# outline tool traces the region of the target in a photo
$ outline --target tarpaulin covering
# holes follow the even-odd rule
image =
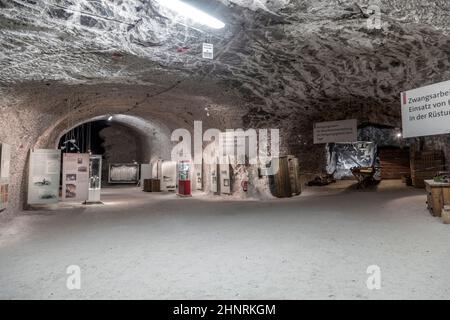
[[[341,179],[347,177],[353,177],[351,170],[351,168],[358,167],[368,167],[376,165],[377,157],[377,145],[372,142],[357,142],[353,143],[345,143],[327,144],[328,153],[327,166],[327,171],[329,174],[333,174],[336,179]]]

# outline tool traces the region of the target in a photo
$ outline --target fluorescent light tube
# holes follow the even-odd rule
[[[175,12],[184,17],[189,18],[196,22],[200,23],[215,29],[220,29],[225,27],[225,24],[221,21],[196,8],[181,1],[177,0],[156,0],[160,5],[165,7]]]

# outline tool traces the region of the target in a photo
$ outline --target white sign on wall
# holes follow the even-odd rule
[[[46,204],[57,203],[59,198],[60,167],[61,159],[61,151],[52,149],[37,149],[31,151],[30,156],[28,191],[28,204]]]
[[[207,43],[203,43],[203,46],[202,55],[204,59],[213,59],[214,57],[214,49],[213,44]]]
[[[328,122],[314,123],[314,144],[331,143],[336,143],[357,142],[357,119],[350,119],[348,120],[334,121]]]
[[[90,154],[65,153],[63,159],[62,191],[62,199],[68,201],[84,201],[88,200],[89,188],[89,174]]]
[[[450,80],[401,93],[401,102],[403,133],[404,138],[424,136],[444,134],[450,133]]]

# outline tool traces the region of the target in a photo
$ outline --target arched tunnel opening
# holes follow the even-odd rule
[[[110,179],[110,168],[122,164],[132,165],[145,163],[149,162],[150,157],[148,148],[145,144],[147,138],[140,133],[134,128],[130,126],[114,120],[113,116],[108,116],[112,119],[100,120],[84,123],[63,134],[59,141],[58,146],[63,155],[67,153],[84,154],[88,154],[92,156],[100,156],[102,160],[102,167],[101,182],[104,187],[108,185],[115,179]],[[138,180],[128,182],[138,182]]]
[[[69,0],[0,0],[0,299],[167,299],[181,302],[162,309],[162,318],[219,316],[186,300],[210,299],[223,300],[242,316],[284,316],[282,300],[323,299],[447,299],[450,291],[449,252],[450,193],[450,1],[344,0]],[[236,300],[268,299],[256,307]]]

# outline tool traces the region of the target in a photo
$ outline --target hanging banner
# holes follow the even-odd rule
[[[10,166],[11,148],[9,145],[0,143],[0,211],[5,210],[8,202],[9,194],[9,176]]]
[[[357,141],[357,119],[349,119],[351,120],[346,120],[326,122],[316,123],[314,125],[314,144],[333,143],[349,143]]]
[[[403,137],[405,138],[425,136],[445,134],[450,133],[450,80],[401,93]]]
[[[65,153],[63,156],[62,197],[63,201],[87,201],[89,193],[89,174],[90,156],[89,154],[71,153]]]
[[[28,186],[28,204],[32,205],[37,204],[48,204],[57,203],[59,198],[60,171],[61,161],[61,151],[52,149],[37,149],[35,150],[31,150],[30,155],[29,175]]]

